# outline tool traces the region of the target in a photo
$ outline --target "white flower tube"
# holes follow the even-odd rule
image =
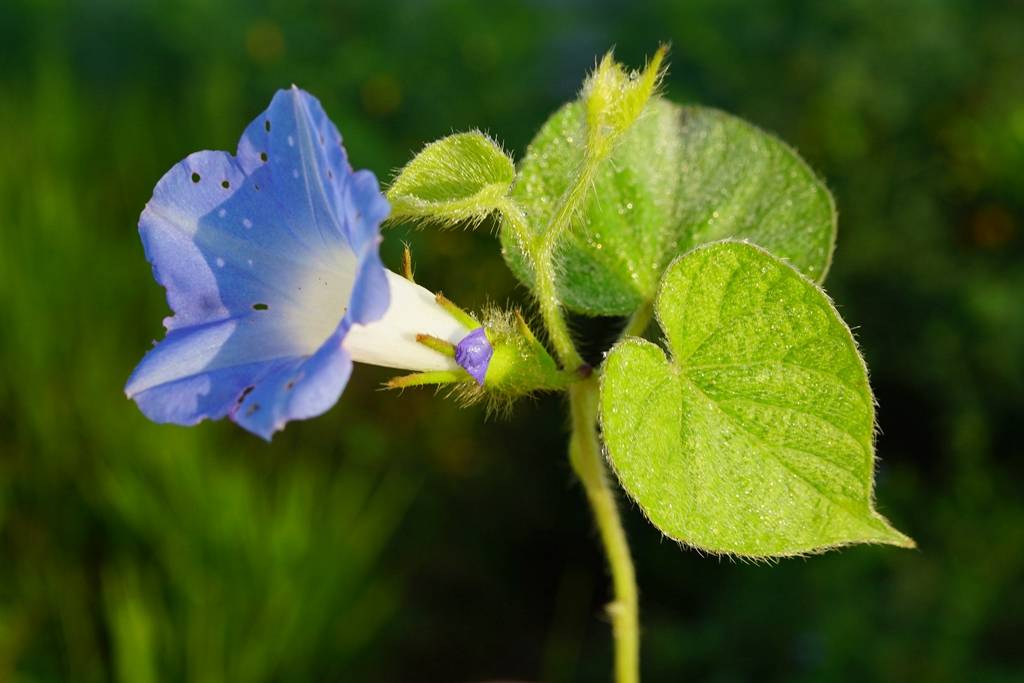
[[[391,271],[386,271],[390,300],[387,310],[381,318],[367,324],[353,324],[342,344],[353,361],[393,368],[423,371],[458,370],[459,366],[453,357],[446,356],[425,346],[417,341],[417,335],[426,334],[456,345],[471,331],[440,305],[430,291]]]

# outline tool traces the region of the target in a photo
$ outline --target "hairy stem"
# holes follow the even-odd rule
[[[563,368],[570,370],[583,364],[583,360],[576,349],[563,313],[557,293],[555,275],[552,265],[549,261],[545,266],[536,268],[536,280],[537,294],[540,310],[552,344]]]
[[[600,161],[587,153],[570,187],[562,196],[548,225],[532,242],[530,249],[537,282],[537,291],[541,312],[560,360],[566,369],[572,369],[583,363],[569,332],[558,296],[556,283],[555,250],[560,239],[571,227],[574,217],[582,211],[588,190],[592,184],[594,174]]]
[[[597,417],[598,387],[596,377],[571,385],[569,390],[572,424],[572,434],[570,444],[570,461],[586,492],[608,561],[614,587],[614,600],[606,607],[612,623],[615,651],[615,683],[639,683],[639,626],[637,590],[634,569],[625,533],[622,526],[615,495],[604,462],[597,433]]]
[[[564,368],[571,370],[583,364],[583,360],[577,351],[563,313],[556,286],[555,250],[560,239],[571,227],[573,219],[582,209],[601,158],[587,153],[570,186],[561,197],[549,222],[540,233],[531,236],[524,214],[512,200],[506,200],[501,208],[513,230],[521,248],[529,254],[536,281],[536,293],[541,313],[552,344]]]
[[[653,315],[653,303],[649,301],[640,306],[629,319],[622,333],[622,337],[632,336],[639,337],[643,335],[650,323]]]
[[[637,590],[633,565],[614,494],[604,462],[597,431],[598,384],[596,376],[569,385],[572,431],[569,452],[571,464],[585,489],[608,561],[614,589],[614,599],[607,608],[612,624],[615,649],[615,683],[639,683],[639,627]],[[547,332],[563,369],[571,372],[585,364],[572,339],[557,291],[556,251],[559,241],[572,227],[573,220],[582,212],[597,169],[611,147],[601,154],[588,147],[581,164],[565,193],[561,196],[550,220],[541,232],[533,235],[527,217],[510,197],[499,206],[520,247],[529,257],[535,276],[535,290]],[[647,323],[634,318],[638,325]]]
[[[535,274],[536,286],[535,290],[540,310],[550,341],[563,368],[567,370],[574,370],[584,363],[577,350],[563,314],[557,292],[555,266],[553,261],[554,239],[544,239],[555,228],[555,238],[568,224],[572,213],[569,207],[571,191],[563,196],[555,213],[556,217],[563,216],[561,225],[555,219],[547,226],[546,231],[533,238],[526,217],[513,200],[507,198],[500,208],[521,250],[528,255]]]

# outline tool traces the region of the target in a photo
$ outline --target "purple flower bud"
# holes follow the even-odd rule
[[[494,350],[486,335],[484,328],[480,327],[466,335],[457,345],[455,356],[456,362],[472,376],[480,386],[484,385],[485,378]]]

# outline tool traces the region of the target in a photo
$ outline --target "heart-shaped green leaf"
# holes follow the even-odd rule
[[[671,355],[649,342],[631,337],[615,346],[604,363],[600,406],[602,431],[610,460],[622,484],[656,526],[671,538],[708,551],[755,557],[794,555],[861,541],[913,546],[872,508],[874,408],[865,368],[850,332],[825,295],[814,283],[764,250],[746,243],[727,241],[702,246],[677,259],[667,270],[654,305]]]
[[[836,235],[836,214],[830,193],[793,150],[774,137],[741,120],[717,110],[695,106],[679,107],[655,96],[602,165],[577,223],[559,246],[559,295],[566,308],[589,315],[628,315],[653,298],[665,266],[678,255],[699,244],[727,238],[748,239],[793,264],[807,276],[821,283],[827,271]],[[584,108],[579,102],[566,105],[550,118],[531,143],[521,165],[511,196],[527,216],[532,238],[545,229],[560,198],[583,159],[586,130]],[[520,280],[532,287],[533,275],[528,259],[510,230],[502,229],[504,259]]]
[[[793,150],[775,137],[736,117],[710,108],[690,106],[681,109],[681,133],[683,162],[678,187],[678,215],[681,252],[704,243],[728,238],[747,239],[788,261],[804,274],[819,283],[823,282],[830,263],[836,235],[836,213],[831,195],[823,184]]]

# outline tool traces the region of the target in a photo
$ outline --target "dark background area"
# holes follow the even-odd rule
[[[233,149],[242,130],[280,88],[296,83],[317,95],[343,133],[352,162],[386,179],[426,141],[479,126],[519,155],[549,113],[574,95],[586,71],[613,44],[620,60],[639,67],[662,40],[672,42],[668,97],[724,108],[778,134],[796,147],[833,189],[840,212],[840,238],[828,290],[859,338],[879,401],[878,508],[921,546],[915,551],[868,547],[762,565],[702,556],[664,540],[628,502],[625,509],[640,585],[646,681],[1024,681],[1024,455],[1020,435],[1024,376],[1024,3],[939,0],[745,3],[728,0],[637,2],[223,2],[2,0],[0,16],[0,681],[477,681],[502,678],[560,682],[609,680],[611,635],[602,612],[608,582],[588,511],[564,456],[564,407],[558,397],[524,401],[509,420],[493,420],[422,390],[398,395],[376,390],[389,372],[360,366],[338,406],[320,419],[293,424],[269,446],[227,422],[183,428],[150,424],[122,394],[123,382],[152,340],[162,336],[163,292],[153,281],[136,232],[138,215],[163,172],[195,149]],[[493,232],[398,230],[389,233],[383,252],[394,268],[402,238],[413,243],[419,281],[469,306],[529,300],[502,264]]]

